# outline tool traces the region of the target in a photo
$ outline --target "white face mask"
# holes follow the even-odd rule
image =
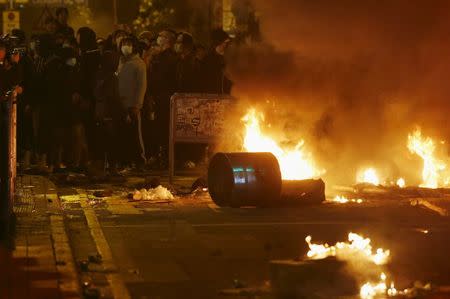
[[[183,48],[182,49],[182,44],[180,43],[176,43],[178,44],[175,44],[174,48],[175,52],[179,54],[180,53],[182,52]]]
[[[66,60],[66,65],[73,67],[74,66],[77,64],[77,59],[75,58],[70,58]]]
[[[163,36],[158,36],[157,41],[157,45],[160,47],[164,47],[166,44],[166,38]]]
[[[124,37],[120,37],[116,38],[116,43],[117,47],[119,47],[121,42],[123,38]]]
[[[72,46],[68,43],[65,43],[61,46],[64,48],[69,48]]]
[[[32,41],[34,42],[30,42],[30,48],[33,52],[36,48],[36,42]]]
[[[133,50],[132,46],[127,45],[123,45],[125,46],[122,46],[121,50],[123,55],[128,56],[132,54],[133,52]]]

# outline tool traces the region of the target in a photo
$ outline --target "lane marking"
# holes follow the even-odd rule
[[[113,297],[117,299],[132,299],[121,276],[118,271],[118,269],[114,262],[111,249],[105,237],[102,229],[94,210],[90,204],[89,206],[87,195],[82,193],[78,189],[77,191],[79,192],[80,204],[83,210],[90,232],[95,243],[98,252],[102,257],[104,267],[107,272],[106,277],[111,288]]]
[[[340,225],[357,224],[361,224],[361,222],[247,222],[249,223],[241,222],[237,222],[235,223],[200,223],[196,224],[194,223],[190,223],[190,227],[226,227],[231,226],[229,227],[244,226],[275,226],[298,225]],[[144,228],[159,227],[163,227],[167,226],[166,224],[152,223],[148,223],[146,224],[128,224],[106,225],[102,226],[105,228]]]
[[[236,227],[240,226],[247,227],[278,226],[284,226],[307,225],[367,225],[366,223],[360,222],[260,222],[246,223],[240,222],[242,223],[208,223],[190,224],[191,227]],[[102,226],[105,228],[148,228],[167,227],[167,224],[151,223],[145,224],[128,224],[106,225]],[[409,225],[405,226],[402,226],[402,228],[409,229],[417,229],[417,225]],[[445,229],[447,228],[447,225],[430,225],[430,227],[441,227]],[[377,224],[376,222],[371,224]]]
[[[213,203],[208,203],[207,206],[213,211],[217,213],[222,213],[222,211],[220,207]]]

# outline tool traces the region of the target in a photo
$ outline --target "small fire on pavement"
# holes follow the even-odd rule
[[[352,273],[357,277],[368,277],[370,272],[379,271],[379,281],[368,281],[361,284],[359,294],[361,299],[371,299],[386,296],[390,297],[403,296],[410,296],[419,290],[426,291],[431,291],[431,285],[427,284],[423,285],[418,283],[411,289],[397,290],[393,281],[389,281],[387,274],[386,275],[381,266],[385,265],[389,262],[390,256],[390,251],[385,249],[379,248],[374,250],[371,244],[371,240],[355,233],[348,233],[348,242],[338,242],[334,245],[312,243],[312,236],[307,236],[305,240],[309,247],[307,254],[307,258],[312,260],[323,259],[330,257],[335,257],[339,260],[344,261],[348,263]]]

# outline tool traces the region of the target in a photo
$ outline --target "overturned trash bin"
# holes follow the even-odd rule
[[[249,206],[281,206],[303,204],[320,203],[325,200],[325,184],[321,179],[315,180],[300,180],[294,181],[282,180],[280,168],[278,161],[274,155],[270,153],[244,153],[218,153],[211,160],[208,171],[208,182],[209,190],[212,200],[218,205],[223,207],[228,206],[234,207]]]
[[[270,202],[279,200],[281,191],[281,173],[278,161],[274,155],[270,153],[248,153],[217,153],[212,159],[209,165],[208,172],[208,186],[211,197],[218,206],[229,206],[233,207],[250,206],[263,206]]]
[[[325,201],[325,182],[321,179],[308,179],[304,180],[283,180],[282,183],[281,195],[281,199],[284,204],[300,204],[304,205],[313,204],[317,204],[321,203]]]

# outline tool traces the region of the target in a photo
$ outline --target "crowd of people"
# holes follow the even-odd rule
[[[227,33],[219,29],[212,31],[209,48],[196,44],[192,34],[166,29],[156,34],[145,32],[136,35],[125,30],[116,30],[105,39],[98,37],[91,28],[83,27],[75,32],[68,24],[68,10],[63,7],[56,9],[56,16],[45,19],[46,32],[26,38],[24,32],[17,30],[0,42],[0,96],[13,89],[19,94],[18,145],[22,167],[27,168],[34,163],[53,172],[68,169],[75,171],[83,171],[92,163],[106,164],[110,171],[119,171],[124,168],[165,167],[167,163],[170,105],[170,97],[176,93],[204,93],[225,94],[230,93],[232,84],[225,74],[225,62],[224,55],[230,39]]]

